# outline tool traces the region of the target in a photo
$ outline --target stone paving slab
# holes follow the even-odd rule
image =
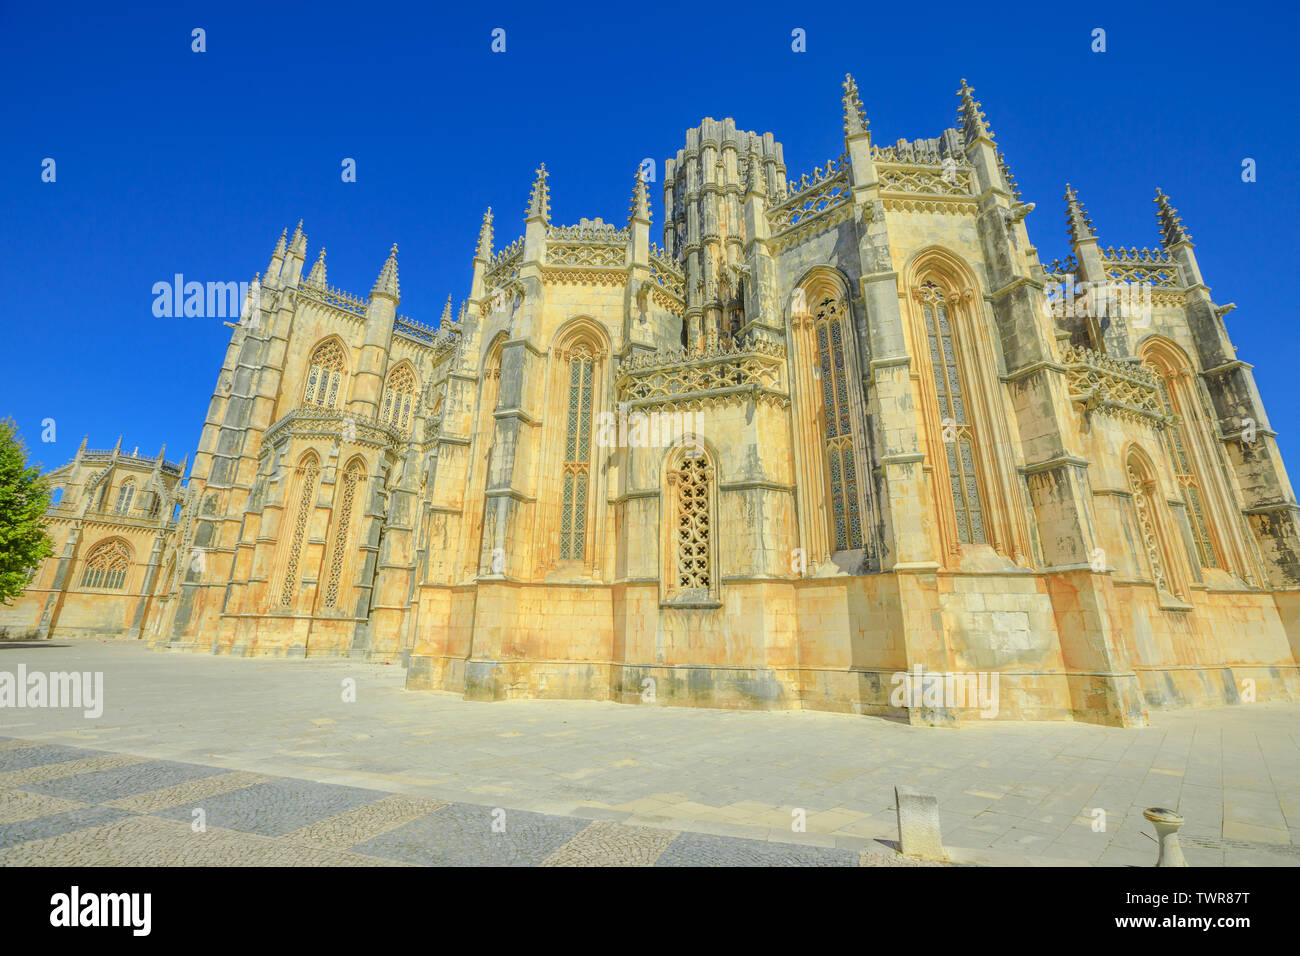
[[[641,829],[739,838],[857,852],[894,836],[893,787],[914,786],[937,797],[946,844],[963,850],[967,860],[1151,865],[1156,850],[1140,811],[1155,804],[1179,809],[1187,819],[1185,852],[1193,865],[1292,860],[1300,841],[1300,705],[1270,703],[1151,714],[1152,727],[1129,730],[1065,722],[982,722],[956,729],[915,727],[877,718],[812,712],[752,712],[556,701],[468,702],[453,694],[405,692],[401,669],[340,659],[286,661],[153,653],[134,642],[73,642],[8,649],[6,663],[31,669],[101,671],[105,676],[105,710],[97,721],[71,710],[0,710],[0,757],[0,787],[18,787],[151,760],[210,767],[213,781],[238,772],[279,780],[365,791],[372,803],[395,793],[440,804],[485,806]],[[163,815],[174,798],[172,820],[187,821],[193,804],[223,806],[249,787],[222,786],[212,794],[172,782],[138,802],[107,801],[116,808]],[[280,821],[281,811],[262,809],[268,839],[287,839],[294,829],[325,836],[329,817],[339,816],[339,841],[348,839],[344,815],[365,807],[321,802],[309,786],[305,818]],[[381,812],[363,841],[384,837],[419,820],[388,827]],[[344,680],[356,681],[356,703],[345,703],[340,692]],[[795,810],[806,817],[807,834],[791,832]],[[1105,812],[1105,829],[1092,828],[1098,810]],[[249,806],[231,819],[256,815]]]

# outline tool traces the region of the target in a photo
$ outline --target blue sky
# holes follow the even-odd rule
[[[1241,359],[1251,362],[1285,458],[1298,468],[1294,263],[1298,205],[1293,11],[1280,5],[997,4],[995,25],[976,21],[977,5],[743,4],[473,4],[446,10],[434,4],[149,4],[122,11],[9,2],[0,6],[0,124],[0,276],[10,296],[0,367],[0,414],[15,417],[36,457],[50,468],[70,458],[85,433],[92,447],[124,446],[177,459],[194,450],[229,332],[218,319],[155,318],[152,286],[179,273],[200,281],[247,281],[265,266],[281,229],[304,219],[311,262],[327,246],[330,284],[366,296],[393,241],[399,244],[403,314],[434,325],[448,294],[465,297],[481,212],[494,206],[498,247],[518,236],[535,166],[548,163],[554,221],[625,220],[636,165],[648,155],[661,165],[703,116],[734,116],[741,127],[776,134],[793,178],[841,152],[840,81],[846,71],[857,77],[876,143],[934,135],[954,123],[959,80],[971,82],[1028,201],[1038,204],[1027,225],[1045,263],[1067,252],[1062,196],[1067,180],[1079,190],[1104,245],[1157,245],[1154,190],[1162,186],[1180,209],[1216,301],[1239,306],[1226,320]],[[342,158],[357,160],[357,183],[341,182]],[[1089,50],[1094,27],[1107,30],[1107,53]],[[43,158],[57,160],[57,182],[41,183]],[[506,29],[506,53],[491,53],[491,30]],[[194,27],[206,29],[207,53],[190,51]],[[807,53],[791,52],[791,30],[806,30]],[[1240,181],[1245,156],[1257,160],[1257,182]],[[56,419],[56,442],[39,441],[44,418]],[[660,240],[661,197],[654,189],[656,241]]]

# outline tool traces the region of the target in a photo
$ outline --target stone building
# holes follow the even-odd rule
[[[775,137],[706,118],[664,167],[662,248],[652,243],[647,176],[636,175],[627,224],[551,222],[546,168],[537,171],[519,237],[497,249],[490,209],[477,241],[467,302],[434,327],[401,317],[396,246],[366,300],[328,287],[323,249],[309,271],[306,235],[282,236],[226,352],[174,532],[158,526],[162,572],[144,609],[143,636],[162,647],[236,655],[372,657],[404,662],[408,688],[452,691],[479,700],[540,697],[889,714],[931,724],[975,718],[974,700],[895,696],[899,674],[998,675],[999,718],[1087,720],[1127,726],[1145,723],[1147,709],[1300,698],[1297,505],[1250,371],[1236,354],[1177,211],[1156,192],[1157,249],[1103,248],[1077,194],[1066,187],[1069,258],[1044,266],[1030,237],[1025,203],[979,105],[963,80],[956,126],[935,137],[876,146],[854,82],[845,78],[841,156],[792,180]],[[58,591],[47,566],[32,595]],[[79,561],[72,538],[61,561]]]
[[[139,637],[158,594],[165,594],[173,587],[175,514],[180,502],[188,458],[179,463],[165,461],[165,447],[153,458],[141,456],[138,449],[124,455],[120,438],[113,450],[88,450],[84,439],[73,461],[46,474],[56,497],[47,516],[47,528],[56,548],[44,562],[24,593],[9,607],[0,607],[0,635],[28,636]]]

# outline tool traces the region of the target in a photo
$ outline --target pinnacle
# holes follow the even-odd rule
[[[395,301],[400,301],[400,294],[398,278],[397,255],[398,250],[396,243],[394,243],[371,292],[372,299],[375,295],[381,295],[391,298]]]

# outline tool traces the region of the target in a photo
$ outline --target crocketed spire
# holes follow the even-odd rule
[[[861,100],[856,82],[852,76],[846,73],[843,83],[844,94],[842,98],[844,121],[844,131],[847,138],[867,133],[869,126]]]
[[[452,320],[452,296],[449,294],[440,319],[439,328],[448,325]]]
[[[1080,240],[1097,239],[1093,223],[1071,185],[1067,183],[1065,195],[1066,208],[1067,231],[1072,244],[1077,244]]]
[[[642,221],[648,223],[652,220],[644,174],[643,170],[639,168],[635,177],[635,183],[629,210],[629,221]]]
[[[300,256],[305,254],[307,239],[302,228],[303,222],[300,218],[289,243],[289,248]]]
[[[313,266],[305,282],[307,286],[321,290],[325,289],[327,284],[326,263],[326,250],[322,246],[317,261]]]
[[[1169,197],[1158,187],[1154,201],[1158,207],[1158,220],[1163,248],[1167,249],[1171,246],[1184,242],[1190,242],[1191,237],[1185,228],[1176,208],[1171,205]]]
[[[371,291],[371,297],[378,295],[386,296],[400,302],[400,297],[398,277],[397,255],[398,249],[395,242]]]
[[[273,253],[273,257],[284,257],[286,250],[286,245],[287,229],[283,230]]]
[[[537,171],[537,177],[533,185],[525,220],[539,219],[549,224],[550,209],[549,196],[549,188],[547,182],[548,175],[544,162]]]
[[[493,220],[492,209],[488,207],[483,218],[476,253],[476,258],[484,260],[490,259],[492,255],[493,233],[492,224]]]
[[[958,114],[958,122],[967,145],[982,137],[992,141],[995,137],[987,123],[985,114],[982,110],[980,102],[974,99],[974,92],[964,77],[961,81],[961,87],[957,94],[961,99]]]

